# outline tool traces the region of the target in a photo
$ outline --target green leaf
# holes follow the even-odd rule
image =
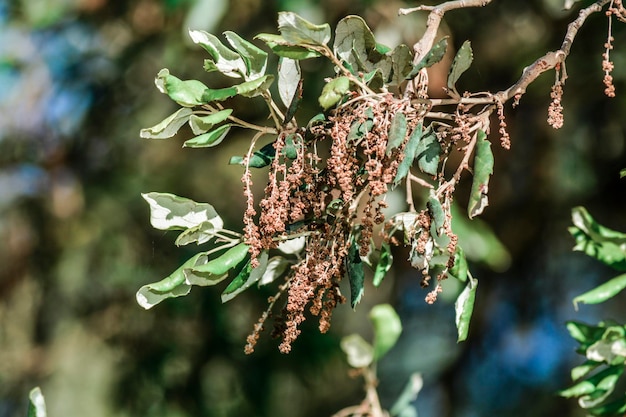
[[[454,256],[454,265],[450,269],[448,274],[452,276],[462,282],[466,282],[468,274],[468,265],[465,254],[461,246],[457,244]]]
[[[412,373],[409,380],[402,392],[390,410],[390,416],[403,416],[406,409],[410,408],[412,403],[417,399],[417,395],[421,390],[423,386],[423,379],[420,373]]]
[[[396,47],[391,54],[392,68],[392,75],[389,85],[398,85],[405,81],[407,77],[411,72],[413,68],[412,62],[413,60],[413,55],[411,50],[408,46],[401,44]]]
[[[372,109],[368,108],[365,112],[365,119],[358,119],[351,124],[350,130],[347,137],[347,142],[359,141],[367,136],[372,129],[374,125],[374,115]]]
[[[406,145],[403,152],[403,157],[398,167],[394,181],[394,186],[397,186],[408,174],[415,158],[417,150],[423,134],[423,126],[421,122],[419,122],[412,132]]]
[[[436,235],[442,235],[446,219],[446,215],[444,211],[443,207],[437,196],[435,191],[431,189],[426,205],[431,218],[431,228],[434,228]]]
[[[574,250],[579,250],[594,258],[619,271],[626,271],[626,234],[607,228],[597,223],[584,207],[575,207],[572,211],[572,220],[575,227],[568,228],[570,232],[575,239],[576,243]]]
[[[427,68],[441,61],[445,54],[447,49],[448,37],[444,37],[438,41],[425,56],[421,59],[419,63],[413,67],[406,77],[406,79],[411,79],[418,75],[418,74],[423,68]]]
[[[388,141],[386,149],[386,155],[390,156],[393,150],[400,147],[403,143],[405,139],[407,131],[407,123],[406,116],[401,112],[397,112],[394,116],[391,121],[389,130],[388,135]]]
[[[602,405],[588,409],[588,411],[591,415],[598,416],[623,416],[626,411],[626,395],[624,395],[615,400]]]
[[[150,192],[141,195],[149,203],[151,216],[150,221],[153,227],[160,230],[178,230],[191,228],[205,222],[210,222],[216,230],[223,228],[223,222],[221,218],[210,204],[206,203],[198,203],[192,200],[167,193]]]
[[[31,390],[29,394],[29,398],[28,417],[47,417],[47,412],[44,397],[40,388],[36,387]]]
[[[354,69],[368,73],[373,71],[379,69],[384,81],[388,80],[392,67],[392,58],[380,50],[372,32],[363,19],[359,16],[347,16],[340,21],[336,27],[333,49],[336,55]]]
[[[477,131],[477,139],[475,151],[473,180],[470,194],[470,198],[468,206],[468,215],[470,219],[482,213],[485,208],[488,204],[488,188],[489,178],[493,171],[494,160],[491,148],[491,144],[486,138],[486,133],[482,130]]]
[[[296,46],[286,40],[282,36],[273,34],[259,34],[254,38],[265,42],[268,46],[277,56],[297,60],[301,60],[320,57],[320,53],[300,46]]]
[[[574,298],[573,302],[576,309],[578,308],[578,303],[591,304],[597,304],[605,301],[613,297],[626,288],[626,274],[622,274],[589,291]]]
[[[374,356],[373,347],[358,334],[352,334],[342,338],[340,344],[341,349],[344,351],[349,365],[357,369],[365,368],[372,363]]]
[[[376,288],[381,284],[388,271],[390,270],[393,262],[393,256],[391,252],[391,248],[389,244],[384,241],[381,246],[379,257],[374,272],[373,280],[373,284]]]
[[[218,257],[203,264],[187,267],[194,274],[201,277],[208,282],[191,282],[195,285],[214,285],[219,282],[227,276],[229,271],[234,268],[245,259],[249,252],[249,246],[244,243],[240,243],[229,249],[224,253]]]
[[[302,93],[301,74],[300,66],[298,60],[287,58],[280,58],[278,66],[278,85],[279,97],[286,108],[289,108],[294,100]]]
[[[183,147],[198,148],[211,147],[216,146],[221,143],[228,133],[232,125],[230,124],[225,124],[211,131],[188,140],[183,143]]]
[[[268,255],[267,251],[262,251],[258,258],[259,265],[253,269],[249,260],[239,273],[221,294],[222,303],[226,303],[251,286],[259,281],[264,275],[268,266]]]
[[[376,361],[382,358],[396,343],[402,331],[402,326],[401,321],[398,315],[391,305],[387,304],[380,304],[373,307],[369,315],[374,327],[374,360]]]
[[[566,328],[570,334],[572,338],[581,343],[590,343],[594,342],[600,338],[604,332],[604,328],[597,326],[591,326],[580,322],[572,321],[568,321],[566,324]]]
[[[155,83],[160,92],[168,95],[173,100],[183,107],[191,107],[207,103],[204,99],[205,93],[209,90],[208,87],[201,82],[196,80],[192,80],[184,81],[170,74],[168,69],[164,68],[157,75]]]
[[[346,268],[348,275],[350,285],[351,301],[351,306],[354,310],[360,301],[364,292],[364,270],[362,261],[359,252],[359,244],[353,236],[346,261],[347,265]]]
[[[575,381],[579,379],[588,374],[595,369],[601,364],[598,362],[587,360],[581,365],[572,368],[571,373],[571,379]]]
[[[329,24],[316,25],[306,20],[292,12],[279,12],[278,21],[278,27],[279,31],[285,40],[296,45],[325,45],[329,42],[331,35],[331,30]]]
[[[612,391],[615,383],[619,377],[623,372],[624,368],[620,366],[613,366],[607,368],[585,380],[581,381],[570,387],[559,392],[559,395],[566,398],[576,397],[593,393],[600,389],[605,393],[609,390]]]
[[[254,152],[251,156],[249,160],[248,166],[255,168],[261,168],[270,165],[275,157],[276,150],[274,146],[275,141],[268,144],[263,147],[258,151]],[[244,165],[244,158],[240,156],[234,156],[230,158],[229,164],[235,164]]]
[[[266,52],[244,39],[234,32],[230,31],[225,31],[224,35],[229,43],[242,58],[246,67],[247,80],[254,80],[264,75],[266,70],[268,56]]]
[[[183,270],[196,266],[198,262],[202,262],[206,260],[206,251],[195,255],[184,263],[169,276],[158,282],[142,286],[136,294],[137,303],[146,310],[151,308],[155,305],[168,298],[178,297],[187,295],[191,289],[191,285],[186,282],[186,277]]]
[[[199,245],[207,242],[216,236],[216,232],[222,229],[216,229],[213,223],[209,221],[206,221],[201,223],[196,226],[189,228],[180,234],[177,238],[175,242],[176,246],[183,246],[192,243],[196,243]]]
[[[319,104],[326,110],[338,103],[342,98],[349,90],[350,86],[350,82],[348,77],[344,76],[341,76],[333,79],[325,85],[319,98]]]
[[[625,330],[623,326],[610,326],[604,332],[601,339],[590,345],[585,351],[587,359],[597,362],[605,362],[611,365],[623,365],[626,358],[626,343]]]
[[[204,48],[211,56],[213,66],[204,65],[206,70],[214,69],[229,77],[236,78],[242,78],[247,72],[246,64],[243,58],[237,53],[222,44],[222,43],[217,37],[202,30],[190,30],[189,34],[193,42]]]
[[[457,341],[460,342],[466,340],[469,332],[469,328],[474,304],[476,291],[478,284],[478,280],[474,278],[468,272],[468,281],[466,286],[456,300],[455,305],[457,333],[458,335]]]
[[[448,75],[447,86],[449,92],[453,92],[457,96],[459,95],[456,89],[455,84],[463,73],[470,67],[473,60],[473,52],[469,41],[465,41],[455,56]]]
[[[439,164],[441,151],[442,150],[437,137],[433,131],[429,131],[429,133],[423,136],[419,142],[416,151],[416,158],[418,161],[418,165],[421,171],[425,173],[433,176],[437,175],[437,172]]]
[[[622,178],[626,177],[626,169],[622,169],[620,172],[620,178]]]
[[[189,117],[189,124],[192,130],[195,135],[199,135],[204,133],[211,129],[214,125],[222,122],[228,118],[233,110],[231,109],[225,109],[209,115],[205,116],[198,116],[194,114]]]
[[[191,109],[184,107],[172,114],[156,125],[149,128],[141,129],[140,134],[140,138],[157,139],[162,139],[169,138],[175,135],[182,126],[189,120],[192,113]]]
[[[278,278],[283,275],[289,265],[292,264],[288,260],[281,256],[274,256],[268,260],[266,269],[262,276],[259,280],[259,286],[267,285],[273,282]]]
[[[239,84],[233,87],[236,89],[236,93],[245,97],[254,97],[260,95],[265,92],[269,89],[274,80],[274,75],[265,75],[256,79]]]

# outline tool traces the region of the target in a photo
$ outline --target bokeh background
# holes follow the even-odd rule
[[[252,357],[242,354],[245,337],[264,308],[267,292],[250,291],[223,306],[219,301],[220,288],[197,288],[187,297],[167,301],[147,312],[134,302],[138,287],[163,278],[191,255],[190,249],[174,247],[175,235],[152,230],[142,192],[169,192],[213,204],[232,229],[240,227],[243,208],[239,167],[227,166],[228,158],[246,150],[246,137],[233,136],[217,149],[180,149],[187,132],[167,141],[139,140],[138,130],[155,124],[174,110],[174,105],[154,88],[153,77],[164,66],[180,77],[219,83],[201,69],[204,52],[187,40],[188,27],[216,33],[231,29],[249,40],[258,32],[275,33],[277,11],[292,10],[315,22],[334,24],[347,14],[361,14],[384,44],[413,43],[420,35],[426,15],[397,16],[397,9],[417,4],[385,0],[35,0],[0,0],[0,417],[25,416],[29,389],[41,385],[51,417],[327,416],[362,399],[361,380],[353,378],[339,348],[339,338],[354,331],[371,338],[367,312],[377,302],[392,302],[402,317],[405,329],[400,341],[379,366],[382,402],[389,407],[412,372],[422,372],[426,385],[416,402],[420,417],[543,416],[582,416],[573,403],[554,394],[569,383],[568,370],[581,360],[563,326],[566,320],[624,319],[623,295],[601,306],[572,308],[571,298],[615,274],[582,254],[572,252],[573,241],[567,233],[571,207],[584,204],[603,225],[626,231],[626,189],[618,171],[626,166],[624,130],[626,117],[626,35],[620,24],[614,27],[616,99],[603,96],[601,62],[607,24],[603,14],[594,15],[581,30],[567,62],[569,78],[565,87],[565,127],[555,132],[546,123],[553,73],[545,74],[532,85],[516,109],[507,108],[507,120],[513,143],[511,151],[497,150],[488,210],[462,237],[474,252],[471,268],[480,283],[469,342],[456,344],[453,307],[454,287],[434,306],[426,305],[414,271],[406,268],[397,256],[396,269],[380,290],[367,289],[364,301],[354,313],[347,305],[338,308],[331,333],[321,336],[310,322],[289,356],[278,354],[275,341],[265,336]],[[535,58],[560,46],[567,24],[577,13],[562,10],[562,0],[499,0],[485,8],[450,12],[444,26],[456,47],[469,38],[475,52],[474,66],[461,79],[459,89],[496,91],[508,87]],[[252,101],[237,107],[240,117],[263,121],[262,105]],[[305,109],[314,113],[322,79],[307,84]],[[305,76],[331,75],[331,69],[318,63],[306,63]]]

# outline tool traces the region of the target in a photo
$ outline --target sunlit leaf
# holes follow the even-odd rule
[[[455,303],[455,308],[456,316],[455,321],[458,335],[457,340],[459,342],[466,340],[469,332],[469,328],[475,299],[476,291],[478,284],[478,280],[474,278],[468,273],[467,277],[468,277],[467,285],[458,297]]]
[[[391,268],[393,261],[393,256],[391,252],[391,248],[389,244],[383,241],[380,251],[378,259],[374,270],[373,283],[374,286],[378,287],[382,282],[387,273]]]
[[[626,169],[622,169],[620,172],[620,178],[622,178],[626,177]]]
[[[267,266],[262,276],[259,280],[259,286],[267,285],[273,282],[278,278],[284,274],[291,263],[288,260],[281,256],[274,256],[268,260]]]
[[[265,42],[268,46],[277,56],[297,60],[301,60],[319,57],[320,53],[300,46],[296,46],[286,40],[283,36],[272,34],[259,34],[254,38]]]
[[[244,61],[246,68],[246,80],[254,80],[264,75],[266,70],[268,56],[266,52],[244,39],[234,32],[230,31],[225,31],[224,35],[230,44],[241,57]]]
[[[298,91],[301,87],[301,72],[298,60],[286,58],[280,58],[278,66],[278,85],[279,97],[286,108],[290,107]]]
[[[192,114],[192,110],[188,108],[184,107],[172,114],[156,125],[149,128],[141,129],[140,134],[140,138],[157,139],[162,139],[169,138],[175,135],[178,131],[189,119]]]
[[[462,282],[466,282],[468,274],[468,265],[465,254],[461,246],[457,244],[456,249],[454,256],[454,265],[451,267],[448,274]]]
[[[204,222],[210,222],[216,230],[223,228],[223,222],[221,218],[210,204],[206,203],[198,203],[192,200],[167,193],[150,192],[141,195],[149,203],[151,216],[150,221],[153,227],[160,230],[178,230],[190,228],[198,225]]]
[[[351,334],[353,335],[346,336],[341,339],[340,346],[346,355],[347,360],[349,365],[357,369],[364,368],[370,365],[373,361],[374,355],[373,347],[358,334]]]
[[[626,274],[622,274],[612,279],[589,291],[574,298],[573,302],[576,309],[579,303],[588,304],[597,304],[605,301],[613,297],[626,288]]]
[[[486,139],[487,137],[483,130],[477,131],[477,137],[473,169],[473,179],[468,207],[468,215],[470,219],[481,214],[488,204],[488,187],[490,175],[493,174],[494,159],[491,149],[491,143]]]
[[[353,238],[346,261],[346,268],[350,284],[351,306],[354,309],[361,299],[364,292],[364,270],[362,261],[359,252],[359,246],[357,240]]]
[[[175,242],[176,246],[182,246],[193,243],[197,243],[199,245],[207,242],[216,236],[214,235],[221,229],[217,229],[212,221],[206,221],[201,223],[196,226],[189,228],[180,234],[177,238]]]
[[[427,68],[441,61],[445,55],[447,48],[448,41],[448,37],[444,37],[438,41],[425,56],[421,59],[419,63],[413,67],[406,77],[406,79],[411,79],[415,77],[422,69]]]
[[[440,159],[440,155],[442,150],[435,132],[429,131],[429,133],[424,135],[418,144],[415,153],[415,158],[417,159],[420,170],[425,173],[434,176],[437,174]]]
[[[423,135],[423,127],[421,122],[419,122],[412,132],[406,145],[403,152],[403,157],[398,167],[394,181],[394,186],[396,186],[407,176],[414,161],[418,147]]]
[[[257,267],[253,268],[249,260],[239,273],[221,294],[222,303],[228,302],[239,294],[247,289],[260,280],[266,272],[268,264],[268,255],[267,251],[263,251],[258,257],[257,259],[259,263]]]
[[[29,394],[29,398],[28,417],[47,417],[47,413],[45,401],[44,397],[40,388],[36,387],[31,390]]]
[[[608,364],[624,364],[626,357],[626,343],[625,330],[623,326],[610,326],[604,332],[601,339],[590,345],[586,350],[586,356],[588,360],[599,362],[604,362]]]
[[[236,93],[245,97],[254,97],[259,95],[267,91],[274,80],[274,75],[265,75],[256,79],[239,84],[233,87],[236,89]]]
[[[240,55],[227,47],[215,36],[202,30],[190,30],[189,34],[193,42],[200,45],[210,54],[215,69],[227,76],[235,78],[242,78],[247,72],[246,64]],[[205,64],[205,69],[209,69]]]
[[[285,254],[291,255],[300,253],[304,249],[306,242],[306,237],[302,236],[281,241],[277,246],[278,250]]]
[[[446,216],[443,207],[437,196],[435,191],[431,189],[427,202],[427,208],[432,220],[431,222],[431,226],[435,231],[438,236],[444,232],[442,230],[445,224]]]
[[[184,81],[170,74],[168,69],[164,68],[156,76],[155,83],[160,92],[168,95],[169,97],[180,105],[186,107],[191,107],[203,104],[205,104],[204,96],[208,89],[208,87],[201,82],[196,80],[190,80]]]
[[[626,395],[622,395],[617,400],[611,401],[599,406],[590,408],[587,410],[591,415],[596,416],[623,416],[626,411]]]
[[[331,35],[331,30],[329,24],[316,25],[304,19],[298,15],[292,12],[279,12],[278,21],[278,28],[280,33],[286,41],[290,42],[296,45],[325,45],[329,42]]]
[[[410,405],[415,401],[424,384],[421,374],[417,373],[412,373],[409,380],[402,392],[390,410],[390,415],[393,416],[403,417],[407,415],[405,410],[413,405]]]
[[[183,147],[197,148],[210,147],[216,146],[222,142],[229,132],[232,125],[230,124],[225,124],[211,131],[195,137],[184,142]]]
[[[588,360],[582,364],[571,369],[571,379],[575,381],[579,379],[588,374],[599,366],[602,363]]]
[[[191,289],[191,285],[186,282],[186,278],[184,272],[185,269],[195,267],[199,261],[206,260],[206,253],[202,252],[195,255],[187,261],[166,278],[158,282],[142,286],[138,291],[136,295],[136,299],[138,304],[145,309],[149,309],[155,305],[168,298],[178,297],[187,295]]]
[[[574,321],[569,321],[566,323],[566,327],[572,338],[581,343],[591,343],[597,340],[601,337],[604,332],[604,328],[597,326],[592,326],[582,323]]]
[[[219,256],[201,265],[193,265],[186,268],[190,270],[187,276],[187,282],[191,284],[204,286],[217,284],[227,277],[230,270],[238,266],[248,256],[249,246],[244,243],[239,243]]]
[[[350,82],[348,77],[344,76],[341,76],[333,79],[325,85],[319,98],[319,104],[326,110],[338,103],[342,98],[350,89]]]
[[[605,369],[598,373],[593,375],[585,380],[581,381],[566,389],[559,392],[559,395],[566,398],[577,397],[584,395],[590,394],[596,391],[600,388],[605,392],[612,387],[623,372],[624,368],[620,366],[613,366]]]
[[[456,88],[456,83],[462,74],[470,67],[473,60],[473,52],[469,41],[465,41],[457,52],[450,69],[448,76],[447,85],[448,91],[452,92],[456,95],[458,95]]]
[[[572,211],[572,220],[575,227],[570,227],[569,231],[576,240],[576,244],[573,250],[579,250],[619,271],[626,271],[626,234],[605,227],[596,222],[584,207],[575,207]]]
[[[225,109],[206,116],[191,115],[189,118],[189,124],[192,130],[195,135],[199,135],[204,133],[211,129],[214,125],[222,122],[228,118],[232,112],[232,109]]]
[[[386,149],[386,154],[389,155],[391,154],[393,150],[401,146],[405,139],[407,131],[407,123],[406,116],[401,112],[396,112],[394,116],[391,121],[389,130],[388,135],[388,141]]]
[[[376,361],[383,357],[396,343],[402,331],[402,325],[398,315],[391,305],[387,304],[380,304],[373,307],[369,315],[374,327],[374,360]]]

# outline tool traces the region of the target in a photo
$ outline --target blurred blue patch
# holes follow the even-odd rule
[[[17,199],[23,197],[30,197],[39,195],[45,190],[48,179],[47,172],[38,166],[31,164],[20,164],[0,171],[0,209],[4,208],[12,203]]]

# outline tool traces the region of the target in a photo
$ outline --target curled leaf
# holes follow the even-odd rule
[[[157,139],[162,139],[169,138],[175,135],[182,126],[189,120],[192,113],[191,109],[183,107],[172,114],[156,125],[149,128],[141,129],[140,134],[140,138]]]
[[[487,137],[483,130],[478,130],[477,135],[474,162],[474,173],[468,208],[468,215],[470,219],[482,213],[488,204],[488,187],[490,175],[493,174],[494,159],[491,149],[491,143],[486,139]]]
[[[332,80],[325,85],[319,98],[319,102],[322,107],[326,110],[338,103],[342,98],[349,90],[350,86],[350,82],[348,77],[344,76],[340,76]]]

